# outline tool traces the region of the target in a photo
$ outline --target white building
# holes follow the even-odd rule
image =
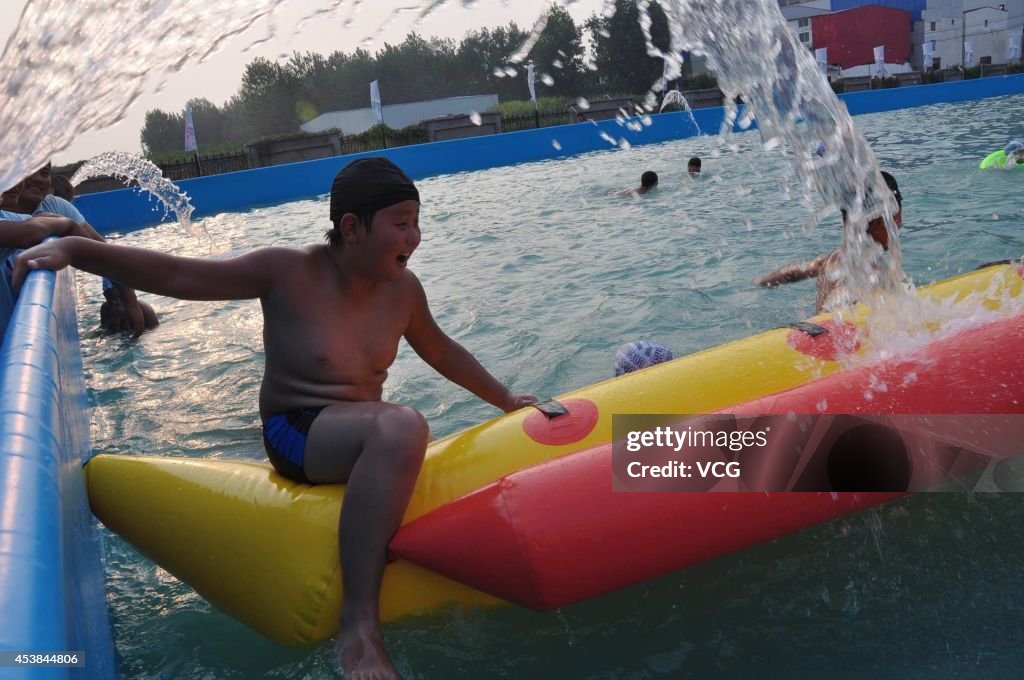
[[[1010,49],[1011,39],[1016,38],[1019,46],[1024,27],[1024,0],[1001,0],[997,3],[990,0],[929,0],[926,9],[922,11],[922,21],[915,23],[913,34],[913,67],[918,68],[945,68],[965,64],[964,42],[972,43],[973,55],[967,55],[966,65],[971,66],[981,64],[1001,64],[1010,61]],[[926,41],[932,44],[933,64],[923,64],[923,45]]]
[[[497,95],[477,95],[382,106],[383,121],[393,129],[399,129],[427,120],[445,116],[470,114],[474,112],[484,112],[497,107],[499,102]],[[339,128],[343,134],[350,135],[360,134],[377,123],[375,115],[371,108],[360,109],[325,113],[301,125],[303,131],[313,133]]]

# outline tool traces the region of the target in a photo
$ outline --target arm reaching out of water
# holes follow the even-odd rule
[[[466,389],[485,401],[508,413],[537,402],[537,396],[514,394],[487,371],[472,354],[441,330],[433,318],[422,286],[416,277],[412,277],[414,289],[413,311],[404,336],[416,353],[428,364],[444,377]]]
[[[85,238],[69,237],[39,245],[23,252],[16,259],[12,281],[17,290],[30,270],[45,269],[58,270],[69,266],[114,279],[132,288],[181,299],[202,300],[244,299],[263,297],[270,289],[276,272],[282,271],[281,260],[287,258],[288,249],[268,248],[254,251],[238,257],[220,260],[179,257],[139,248],[113,245]]]
[[[782,284],[799,281],[817,276],[834,253],[829,253],[819,256],[811,261],[799,264],[793,264],[782,267],[761,278],[756,281],[757,285],[763,287],[771,287]]]

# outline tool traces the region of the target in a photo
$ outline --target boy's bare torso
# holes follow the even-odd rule
[[[265,371],[260,392],[260,414],[262,418],[304,407],[319,407],[336,402],[380,400],[390,366],[396,358],[399,341],[407,329],[412,312],[416,282],[411,272],[406,271],[399,280],[383,282],[360,289],[346,289],[326,246],[316,246],[302,250],[275,249],[271,259],[278,273],[270,290],[261,300],[264,318]]]

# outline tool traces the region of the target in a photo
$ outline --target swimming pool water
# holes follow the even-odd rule
[[[438,323],[514,389],[550,397],[609,377],[616,347],[635,338],[661,341],[679,356],[807,317],[814,311],[814,281],[764,291],[751,280],[787,262],[805,260],[836,247],[840,238],[837,214],[810,231],[803,228],[813,211],[796,189],[779,151],[763,152],[756,133],[742,133],[735,153],[710,137],[421,180],[423,242],[409,264],[423,282]],[[1017,580],[1022,549],[1015,537],[1024,506],[1015,496],[933,494],[917,497],[557,612],[542,614],[510,608],[409,619],[385,628],[400,670],[412,677],[623,677],[736,675],[934,677],[985,668],[996,675],[1018,666],[1023,600]],[[84,274],[79,285],[83,348],[94,411],[92,439],[100,451],[263,460],[256,405],[263,360],[258,302],[183,302],[147,295],[163,324],[136,342],[97,334],[100,284]],[[972,269],[982,262],[1024,255],[1020,172],[978,172],[979,160],[1018,135],[1024,95],[956,105],[942,105],[856,117],[855,122],[871,143],[882,167],[897,176],[904,196],[904,270],[922,284]],[[299,651],[276,646],[219,612],[113,535],[106,535],[109,598],[125,677],[322,677],[332,672],[330,647]],[[218,250],[228,254],[266,245],[302,246],[317,241],[329,225],[325,198],[202,219]],[[386,386],[384,398],[412,405],[424,413],[436,435],[444,436],[498,414],[496,410],[439,377],[403,345]],[[207,246],[167,225],[117,237],[123,243],[194,256],[207,255]],[[608,197],[609,192],[636,185],[648,168],[661,176],[659,189],[639,200]],[[695,154],[704,158],[704,174],[696,181],[686,175],[686,161]]]

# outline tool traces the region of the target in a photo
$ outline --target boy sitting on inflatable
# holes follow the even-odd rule
[[[425,454],[429,433],[424,417],[412,408],[381,401],[383,385],[402,338],[441,375],[508,413],[536,401],[535,396],[512,393],[481,366],[473,356],[438,327],[431,314],[423,288],[407,264],[420,242],[418,190],[404,172],[386,158],[365,158],[350,163],[336,175],[331,189],[330,216],[333,226],[326,234],[327,243],[298,249],[269,247],[224,260],[186,258],[78,238],[66,238],[36,246],[17,257],[14,280],[18,286],[30,270],[74,266],[159,295],[199,300],[260,298],[263,312],[266,363],[259,401],[266,451],[277,472],[296,481],[315,484],[347,483],[339,532],[343,603],[337,647],[346,678],[389,678],[398,676],[385,650],[379,627],[379,597],[388,544],[400,524]]]
[[[1024,168],[1024,142],[1013,140],[1002,150],[994,152],[985,158],[980,165],[980,169],[999,168]]]
[[[764,287],[771,287],[781,284],[799,281],[812,277],[817,277],[816,313],[829,312],[841,307],[855,303],[844,286],[841,253],[837,250],[805,263],[785,266],[757,280],[757,285]],[[873,240],[887,250],[889,237],[883,217],[877,217],[868,222],[866,230]],[[897,229],[902,225],[902,197],[896,179],[889,173],[882,170],[881,175],[896,199],[898,208],[892,219]],[[848,214],[843,209],[842,214],[845,228]]]

